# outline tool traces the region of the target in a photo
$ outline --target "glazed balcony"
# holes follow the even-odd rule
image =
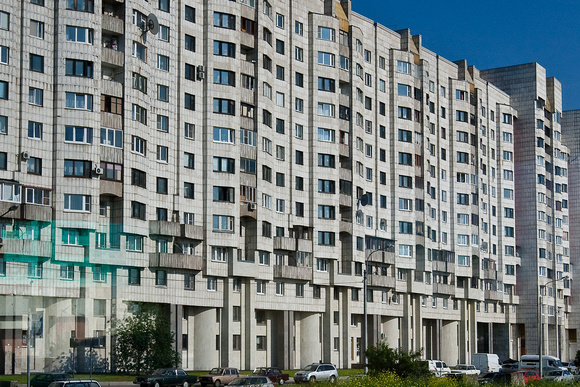
[[[312,267],[298,266],[275,265],[274,267],[273,274],[274,278],[278,278],[294,280],[311,281],[313,276],[313,271]]]

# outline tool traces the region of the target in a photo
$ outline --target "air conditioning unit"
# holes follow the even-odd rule
[[[95,174],[101,176],[99,175],[103,175],[104,171],[104,169],[98,166],[94,169]]]
[[[197,80],[203,80],[205,77],[205,70],[203,65],[199,65],[198,67],[197,65]]]
[[[249,203],[248,208],[251,212],[252,211],[256,210],[257,206],[256,207],[256,203]]]
[[[21,154],[21,159],[24,160],[28,160],[30,157],[30,155],[28,151],[23,151]]]

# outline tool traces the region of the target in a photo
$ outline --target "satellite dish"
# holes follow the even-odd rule
[[[368,205],[369,203],[369,198],[368,193],[365,193],[365,194],[361,196],[359,200],[361,205],[364,206]]]
[[[155,35],[158,33],[159,29],[159,23],[157,18],[154,14],[150,13],[146,20],[146,27],[143,31],[143,34],[149,31],[151,31],[151,33]]]

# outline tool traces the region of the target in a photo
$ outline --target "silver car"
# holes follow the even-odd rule
[[[238,377],[228,384],[228,386],[235,386],[256,387],[274,387],[274,385],[268,377],[262,376],[250,376],[246,377]]]
[[[323,363],[318,364],[314,363],[307,366],[303,369],[294,375],[294,381],[297,383],[307,382],[324,381],[328,381],[333,384],[338,378],[338,373],[336,368],[333,364]]]

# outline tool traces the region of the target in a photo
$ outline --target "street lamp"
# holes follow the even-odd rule
[[[539,341],[539,372],[540,380],[543,376],[543,366],[542,362],[543,350],[543,331],[542,327],[543,323],[542,318],[542,292],[541,294],[542,286],[546,287],[551,284],[559,281],[568,279],[569,277],[567,275],[558,279],[554,279],[549,281],[543,285],[539,285],[538,288],[539,292],[538,297],[538,325],[539,335],[538,333]],[[555,311],[556,327],[557,327],[557,314]],[[554,293],[554,297],[556,296]],[[557,335],[557,328],[556,332]]]
[[[0,218],[4,217],[6,215],[10,212],[17,210],[19,207],[19,205],[18,204],[14,204],[10,206],[4,213],[0,215]]]

